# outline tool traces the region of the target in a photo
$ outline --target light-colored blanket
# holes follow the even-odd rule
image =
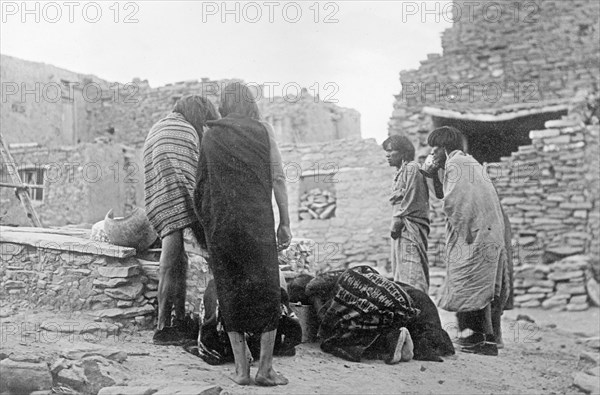
[[[447,268],[446,280],[441,290],[438,306],[446,310],[458,312],[474,311],[481,309],[491,302],[494,297],[500,297],[503,284],[508,283],[507,254],[505,239],[505,224],[498,196],[495,189],[484,168],[470,155],[465,154],[461,151],[454,151],[448,155],[444,178],[444,208],[447,218],[447,234],[445,257]]]

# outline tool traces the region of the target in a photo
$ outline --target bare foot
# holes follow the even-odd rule
[[[404,327],[403,328],[392,331],[389,336],[392,338],[390,345],[391,351],[387,358],[384,360],[386,364],[396,364],[401,361],[402,355],[402,349],[405,343],[407,332]]]
[[[236,366],[236,372],[227,376],[237,384],[243,386],[251,384],[250,373],[250,365],[248,361],[245,365],[240,366]]]
[[[497,345],[498,350],[499,349],[503,349],[504,347],[504,343],[502,339],[503,338],[501,338],[496,341]]]
[[[248,385],[252,382],[251,381],[249,374],[243,374],[233,373],[227,376],[237,384],[243,386]]]
[[[403,362],[407,362],[411,360],[414,356],[414,347],[412,339],[410,333],[407,329],[403,327],[401,330],[406,332],[406,337],[403,345],[401,351],[401,357],[400,361]]]
[[[281,374],[277,372],[271,368],[266,376],[259,373],[256,374],[255,381],[256,385],[261,386],[268,386],[287,385],[289,381]]]

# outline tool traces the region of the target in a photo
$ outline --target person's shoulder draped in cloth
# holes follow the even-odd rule
[[[447,216],[447,242],[446,258],[449,274],[440,294],[439,307],[451,311],[475,311],[483,308],[496,297],[500,297],[503,283],[507,281],[508,273],[508,252],[506,248],[504,215],[495,189],[481,164],[471,156],[457,149],[448,154],[445,169],[444,184],[444,210]]]
[[[183,229],[196,220],[193,209],[193,196],[196,179],[196,172],[199,155],[199,136],[195,129],[181,114],[172,112],[153,126],[146,139],[144,147],[145,197],[147,216],[161,237],[177,229]]]
[[[287,194],[279,156],[273,154],[276,147],[272,131],[261,121],[257,104],[247,86],[240,83],[231,83],[222,90],[219,110],[224,118],[209,123],[210,128],[203,138],[198,166],[199,174],[194,196],[196,212],[204,228],[210,256],[209,264],[213,273],[224,327],[232,346],[237,373],[232,378],[237,384],[246,385],[250,383],[245,334],[252,333],[261,335],[261,358],[255,382],[260,385],[285,385],[289,381],[272,369],[272,351],[281,312],[279,277],[278,248],[287,248],[291,241]],[[279,223],[276,234],[272,199],[273,193],[279,210]]]
[[[274,329],[280,314],[278,264],[271,199],[272,187],[271,159],[269,135],[262,122],[233,113],[220,120],[208,122],[210,128],[205,134],[203,140],[196,200],[200,203],[200,217],[206,234],[222,312],[228,331],[245,332],[261,331],[265,328]]]

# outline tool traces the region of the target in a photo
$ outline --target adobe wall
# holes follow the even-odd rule
[[[281,143],[313,143],[330,141],[340,139],[352,139],[361,138],[360,119],[360,113],[356,110],[340,107],[331,103],[323,102],[312,96],[304,89],[300,95],[285,98],[277,97],[260,102],[260,109],[264,119],[272,125],[275,131],[277,141]]]
[[[221,89],[229,82],[242,80],[235,79],[217,80],[206,78],[199,80],[182,81],[155,88],[150,87],[148,81],[138,79],[126,84],[110,82],[91,75],[80,74],[49,65],[1,55],[2,98],[0,105],[2,133],[9,143],[37,142],[46,147],[57,147],[92,141],[100,137],[135,147],[141,147],[152,125],[171,111],[175,102],[185,94],[201,94],[217,104]],[[294,96],[267,98],[261,93],[260,107],[262,116],[274,124],[279,142],[316,142],[342,138],[360,137],[360,117],[357,111],[344,108],[316,99],[304,89]]]
[[[390,242],[389,231],[391,208],[388,198],[395,169],[389,167],[382,147],[373,139],[345,139],[340,141],[314,144],[300,144],[294,145],[284,144],[280,146],[286,174],[292,232],[294,237],[309,238],[318,243],[315,258],[318,267],[323,268],[347,267],[351,265],[366,264],[376,267],[383,272],[389,271],[390,251]],[[310,187],[330,190],[334,192],[336,197],[335,217],[330,219],[311,219],[299,220],[299,209],[303,186],[301,175],[308,181],[313,182]]]
[[[16,143],[37,142],[46,147],[56,147],[74,145],[80,142],[91,142],[98,132],[92,112],[94,108],[101,107],[109,100],[115,101],[114,95],[120,91],[120,84],[110,83],[92,75],[78,73],[42,63],[31,62],[5,55],[0,55],[0,75],[2,95],[0,102],[0,117],[1,131],[8,143]]]
[[[43,201],[31,201],[43,224],[57,226],[72,224],[93,223],[103,219],[108,211],[112,208],[116,216],[121,216],[137,205],[143,207],[143,169],[140,152],[118,144],[92,143],[59,148],[39,148],[15,150],[11,153],[18,169],[29,168],[46,169]],[[0,188],[0,199],[2,206],[0,213],[0,224],[31,226],[12,188]],[[3,162],[0,176],[4,182],[11,182],[6,166]]]

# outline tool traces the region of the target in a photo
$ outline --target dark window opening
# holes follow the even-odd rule
[[[298,214],[299,220],[325,220],[334,218],[337,205],[335,186],[335,174],[314,174],[300,177],[300,194]]]
[[[18,171],[21,180],[24,184],[31,185],[38,185],[43,187],[44,183],[45,169],[36,168],[38,169],[23,169]],[[31,199],[35,201],[43,201],[44,193],[44,188],[35,188],[31,187],[29,191]]]
[[[433,116],[434,127],[449,126],[455,127],[465,134],[467,139],[468,151],[473,157],[481,163],[488,163],[499,162],[501,157],[506,157],[517,151],[519,146],[532,145],[528,134],[532,130],[542,130],[546,121],[558,119],[567,114],[567,109],[562,111],[548,112],[529,115],[505,121],[499,121],[489,122],[454,119]]]

